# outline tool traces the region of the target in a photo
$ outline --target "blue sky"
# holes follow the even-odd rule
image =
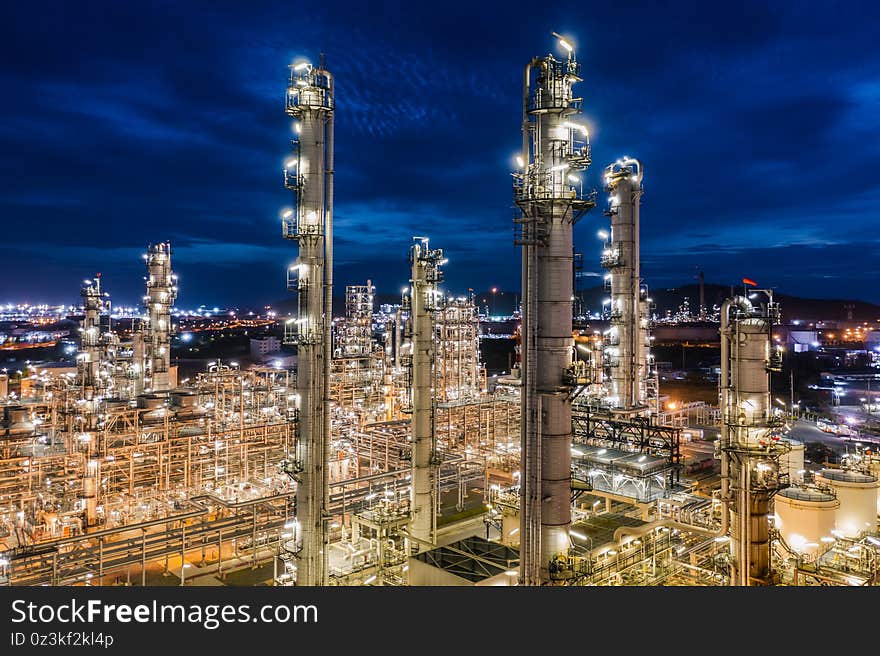
[[[277,211],[290,200],[280,181],[291,126],[282,106],[288,62],[324,52],[337,80],[336,280],[340,285],[372,279],[381,292],[395,293],[408,277],[406,257],[411,235],[426,235],[451,258],[446,279],[454,290],[519,287],[519,255],[512,243],[510,168],[519,141],[521,66],[533,55],[554,51],[553,29],[575,41],[585,80],[579,87],[592,137],[594,165],[586,178],[596,187],[603,166],[626,153],[645,162],[642,232],[643,275],[653,288],[690,282],[700,267],[711,282],[730,283],[745,275],[787,293],[880,301],[880,40],[876,36],[880,7],[867,3],[579,2],[548,6],[507,3],[184,3],[50,2],[7,6],[0,33],[0,208],[4,237],[0,245],[0,300],[74,302],[80,279],[100,270],[116,302],[136,302],[141,293],[142,253],[149,241],[172,240],[183,305],[260,304],[285,298],[284,267],[295,258],[295,245],[281,239]],[[575,229],[588,270],[598,271],[598,230],[607,222],[597,207]]]

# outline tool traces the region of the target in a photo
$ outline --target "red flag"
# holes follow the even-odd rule
[[[758,283],[748,278],[743,278],[742,280],[743,284],[754,286],[758,286]]]

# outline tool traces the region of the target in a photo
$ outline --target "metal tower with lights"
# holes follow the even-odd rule
[[[299,254],[296,264],[288,269],[288,289],[298,293],[298,316],[286,322],[284,342],[297,346],[297,391],[299,399],[299,437],[291,473],[297,481],[297,517],[301,532],[296,581],[299,586],[327,585],[327,556],[329,491],[327,477],[330,441],[330,376],[332,327],[334,86],[333,77],[322,65],[315,67],[305,61],[291,66],[285,105],[287,114],[295,120],[290,155],[284,167],[284,184],[294,195],[294,207],[281,213],[283,237],[299,242]]]
[[[571,468],[572,324],[573,226],[595,203],[595,194],[583,194],[583,185],[577,173],[586,170],[591,162],[588,129],[574,120],[581,111],[582,99],[574,96],[574,85],[582,79],[572,44],[560,37],[559,44],[567,53],[563,61],[549,55],[534,58],[525,66],[523,86],[522,150],[514,176],[514,200],[520,212],[515,221],[515,243],[522,246],[522,362],[521,427],[521,582],[527,586],[550,582],[551,563],[568,553],[569,545]]]

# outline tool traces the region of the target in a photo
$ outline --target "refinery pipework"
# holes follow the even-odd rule
[[[171,342],[172,326],[171,311],[177,292],[174,275],[171,268],[171,247],[169,242],[149,245],[146,257],[148,271],[147,294],[144,299],[147,312],[148,330],[145,342],[145,379],[149,381],[147,387],[154,392],[166,390],[176,386],[176,381],[171,379]]]
[[[574,96],[573,85],[581,80],[573,46],[561,37],[558,44],[568,53],[562,62],[551,55],[533,58],[524,68],[522,148],[514,175],[514,197],[518,210],[515,243],[522,246],[522,310],[521,477],[520,494],[521,512],[520,583],[530,586],[550,582],[550,562],[567,555],[570,543],[571,445],[573,226],[595,203],[593,195],[583,195],[583,183],[577,174],[587,169],[591,162],[587,127],[574,121],[581,110],[581,99]]]
[[[643,166],[637,159],[625,157],[606,167],[604,177],[605,190],[609,193],[609,209],[605,212],[611,219],[610,233],[602,254],[601,265],[608,270],[606,287],[610,289],[610,331],[605,342],[609,373],[607,402],[617,412],[644,413],[648,406],[648,333],[649,325],[647,291],[642,286],[640,276],[640,200],[642,193]]]
[[[777,438],[782,423],[772,413],[770,389],[770,372],[780,370],[782,353],[772,347],[772,332],[780,317],[779,306],[774,302],[771,290],[754,290],[750,297],[737,296],[725,301],[721,311],[721,362],[720,387],[723,428],[721,444],[722,502],[730,506],[731,568],[730,584],[742,586],[768,582],[770,571],[770,541],[768,519],[771,499],[778,490],[787,486],[788,473],[780,471],[779,458],[785,454],[787,446]],[[766,296],[766,302],[754,304],[749,299]]]
[[[427,543],[434,544],[436,528],[434,482],[432,474],[439,463],[434,435],[434,367],[435,359],[434,316],[440,301],[437,286],[442,279],[443,253],[441,249],[430,249],[428,238],[417,238],[410,251],[412,270],[410,297],[412,329],[412,507],[413,518],[409,531],[421,547]]]
[[[326,474],[330,443],[330,358],[332,319],[332,267],[334,98],[333,77],[323,66],[313,67],[308,61],[291,65],[286,97],[286,113],[294,119],[290,154],[284,166],[284,184],[294,195],[294,206],[282,213],[283,237],[299,242],[299,255],[296,264],[288,270],[288,288],[298,293],[298,315],[285,324],[285,343],[296,345],[298,354],[297,389],[299,400],[299,430],[293,474],[297,481],[297,518],[300,529],[301,550],[298,555],[297,585],[313,586],[327,584],[327,557],[329,488]]]

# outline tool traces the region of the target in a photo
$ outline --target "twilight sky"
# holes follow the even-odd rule
[[[280,182],[291,126],[282,109],[289,61],[324,51],[337,82],[336,282],[341,286],[372,278],[380,292],[395,293],[408,279],[406,258],[411,235],[427,235],[448,254],[447,284],[451,289],[519,288],[519,253],[512,243],[510,168],[520,140],[521,70],[531,56],[559,50],[549,32],[558,30],[574,41],[586,80],[578,86],[591,132],[594,165],[586,177],[596,187],[605,164],[627,153],[645,163],[642,227],[643,275],[652,288],[689,283],[701,266],[710,282],[730,283],[745,275],[784,292],[819,297],[853,297],[880,303],[880,5],[856,2],[677,2],[463,3],[295,2],[8,2],[0,26],[0,213],[0,301],[75,302],[81,278],[100,271],[116,303],[136,303],[142,293],[143,251],[150,241],[172,240],[182,306],[268,303],[285,297],[284,267],[295,259],[295,245],[280,238],[279,209],[291,200]],[[597,230],[607,223],[599,207],[575,228],[588,271],[599,271]]]

